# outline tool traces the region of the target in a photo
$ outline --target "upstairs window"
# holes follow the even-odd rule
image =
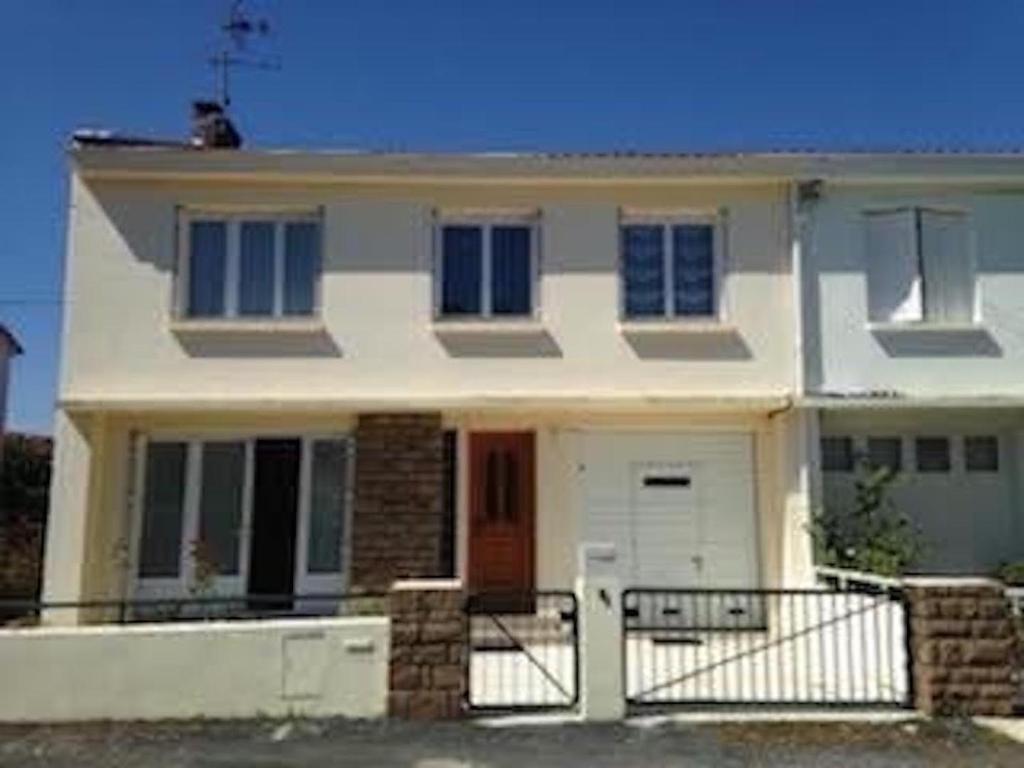
[[[312,316],[316,310],[321,263],[320,222],[316,216],[230,215],[197,215],[189,216],[185,228],[183,265],[182,315],[189,318],[275,318]]]
[[[712,318],[718,315],[718,291],[717,278],[720,243],[720,228],[714,217],[688,216],[654,217],[642,216],[626,216],[620,227],[622,301],[621,314],[624,319]]]
[[[532,316],[535,310],[535,277],[537,269],[537,229],[532,217],[511,216],[490,218],[472,217],[445,220],[439,227],[439,258],[437,266],[437,315],[442,318],[522,318]]]
[[[923,208],[912,208],[870,213],[865,214],[868,278],[868,297],[870,320],[877,322],[923,322],[964,324],[973,322],[975,314],[975,270],[970,245],[968,218],[964,212]]]

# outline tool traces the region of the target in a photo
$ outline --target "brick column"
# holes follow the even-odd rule
[[[433,577],[441,574],[441,540],[443,525],[444,484],[443,473],[443,437],[440,414],[434,413],[414,414],[363,414],[359,418],[355,435],[356,449],[351,575],[353,587],[386,590],[396,579]]]
[[[391,635],[388,708],[390,716],[409,719],[453,719],[461,716],[465,689],[466,635],[466,620],[463,608],[464,598],[461,582],[450,580],[411,580],[394,583],[391,593]]]
[[[1015,681],[1016,639],[1009,605],[1001,583],[985,579],[908,579],[906,590],[910,615],[910,671],[913,687],[915,708],[929,715],[979,715],[1004,716],[1012,714],[1016,689]]]

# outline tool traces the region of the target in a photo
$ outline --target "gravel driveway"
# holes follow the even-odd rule
[[[574,725],[492,728],[470,723],[424,725],[398,722],[300,721],[296,722],[200,722],[151,725],[133,724],[70,726],[0,727],[0,766],[83,766],[240,767],[401,766],[405,768],[580,766],[591,768],[614,766],[798,766],[928,766],[1024,766],[1024,746],[967,722],[885,723],[668,724],[657,727]]]

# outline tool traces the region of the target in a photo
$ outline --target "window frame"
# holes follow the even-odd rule
[[[649,324],[666,323],[681,324],[724,323],[727,319],[725,295],[725,282],[727,249],[728,211],[724,209],[711,210],[683,209],[665,211],[623,208],[619,212],[616,231],[617,250],[618,316],[622,324]],[[623,244],[623,227],[634,226],[662,226],[663,262],[663,312],[657,315],[639,316],[629,315],[626,310],[625,262],[626,253]],[[705,315],[693,315],[679,314],[675,305],[674,239],[672,235],[673,226],[686,225],[710,225],[712,229],[712,313]]]
[[[254,501],[255,445],[257,440],[275,437],[294,437],[301,442],[296,530],[295,571],[295,593],[323,593],[344,591],[350,582],[354,496],[355,441],[352,432],[304,432],[268,430],[244,431],[211,429],[198,431],[158,430],[135,436],[132,454],[134,462],[132,488],[128,501],[130,524],[128,546],[126,589],[136,598],[186,598],[195,579],[195,563],[190,550],[201,529],[202,456],[204,444],[214,442],[239,442],[245,445],[245,464],[243,474],[242,512],[238,541],[238,573],[215,577],[211,591],[214,595],[245,596],[248,588]],[[178,574],[174,577],[140,577],[139,571],[145,500],[147,445],[152,442],[181,442],[186,444],[185,475]],[[309,572],[307,568],[312,507],[312,445],[319,441],[340,441],[346,444],[347,455],[344,520],[340,572]]]
[[[820,469],[822,473],[831,474],[852,474],[857,470],[858,451],[857,438],[851,434],[821,434],[819,438],[819,444],[818,448]],[[826,455],[825,446],[825,441],[844,441],[849,448],[848,455],[849,462],[841,468],[833,468],[828,466],[825,459]]]
[[[537,321],[540,317],[541,245],[541,213],[537,210],[466,210],[435,211],[433,227],[433,289],[432,311],[434,323],[527,323]],[[481,229],[481,279],[480,312],[476,314],[447,314],[443,310],[444,266],[443,231],[448,226],[461,227],[477,227]],[[493,309],[493,288],[491,280],[493,272],[493,262],[491,229],[502,226],[518,226],[529,228],[530,260],[529,272],[530,312],[521,314],[494,314]]]
[[[963,470],[965,474],[988,476],[999,475],[1003,472],[1002,441],[999,433],[989,433],[975,432],[961,435]],[[992,468],[982,467],[971,467],[970,462],[970,453],[968,449],[968,443],[975,440],[990,440],[994,442],[995,448],[994,456],[996,465]]]
[[[266,323],[301,323],[320,317],[322,308],[322,289],[325,249],[323,208],[304,208],[289,209],[277,207],[265,209],[257,207],[195,207],[183,206],[178,208],[175,294],[173,300],[175,321],[195,324],[227,322],[240,325]],[[224,222],[226,226],[226,245],[224,279],[223,313],[216,315],[192,315],[189,303],[191,268],[191,225],[196,222]],[[270,314],[243,314],[239,312],[241,293],[241,225],[247,222],[270,222],[274,224],[274,246],[273,305]],[[285,290],[285,229],[287,224],[308,223],[317,225],[319,236],[319,248],[313,284],[313,300],[310,312],[301,314],[290,314],[284,312]]]
[[[868,222],[873,216],[902,215],[909,217],[909,228],[912,238],[912,249],[917,275],[920,310],[917,317],[904,319],[890,317],[884,318],[871,317],[871,297],[867,299],[868,325],[884,327],[907,327],[976,326],[981,322],[980,313],[981,302],[978,281],[977,249],[972,210],[964,206],[936,204],[909,204],[903,205],[872,207],[863,209],[860,216],[862,232],[866,239]],[[966,228],[967,246],[965,255],[970,276],[971,307],[970,318],[966,321],[952,321],[929,316],[926,261],[923,249],[922,218],[923,213],[962,217]],[[871,269],[871,254],[864,248],[865,272]],[[866,279],[865,286],[869,287],[870,279]]]

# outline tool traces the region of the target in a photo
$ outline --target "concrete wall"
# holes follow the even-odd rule
[[[883,410],[826,412],[821,417],[821,435],[850,436],[862,444],[868,436],[903,437],[903,470],[892,486],[889,497],[896,511],[908,516],[918,530],[924,549],[914,571],[929,573],[991,575],[1001,564],[1024,559],[1024,520],[1019,511],[1024,492],[1024,413],[1007,410]],[[1000,441],[999,473],[965,473],[961,454],[962,438],[966,435],[997,435]],[[951,438],[952,465],[950,473],[916,473],[912,441],[916,436],[945,436]],[[848,508],[854,495],[854,474],[823,472],[824,504]]]
[[[1024,194],[1000,189],[972,188],[946,181],[942,186],[904,187],[825,186],[822,199],[811,205],[803,267],[804,360],[808,391],[842,391],[893,390],[912,395],[971,396],[998,394],[1024,394],[1024,336],[1020,331],[1024,308],[1024,259],[1020,250],[1024,234]],[[869,329],[867,295],[865,237],[861,213],[867,208],[925,205],[954,207],[969,212],[977,277],[980,321],[974,329],[918,330]]]
[[[317,400],[457,398],[532,395],[541,397],[782,394],[792,388],[794,339],[785,188],[782,184],[751,186],[600,180],[570,185],[420,183],[404,185],[312,184],[243,184],[82,180],[73,178],[66,291],[69,296],[117,296],[117,301],[72,301],[67,310],[60,396],[70,400],[124,401],[161,399],[194,404],[204,400],[297,402]],[[202,205],[319,208],[324,212],[323,328],[304,334],[193,332],[172,329],[177,207]],[[523,206],[541,210],[540,326],[531,334],[463,334],[438,331],[432,324],[432,238],[434,209]],[[618,215],[622,208],[728,210],[725,286],[727,332],[632,335],[619,330]]]
[[[376,717],[386,713],[389,647],[389,619],[383,617],[237,622],[0,630],[0,671],[7,691],[18,694],[0,697],[0,722],[214,718],[302,715],[317,716]]]

